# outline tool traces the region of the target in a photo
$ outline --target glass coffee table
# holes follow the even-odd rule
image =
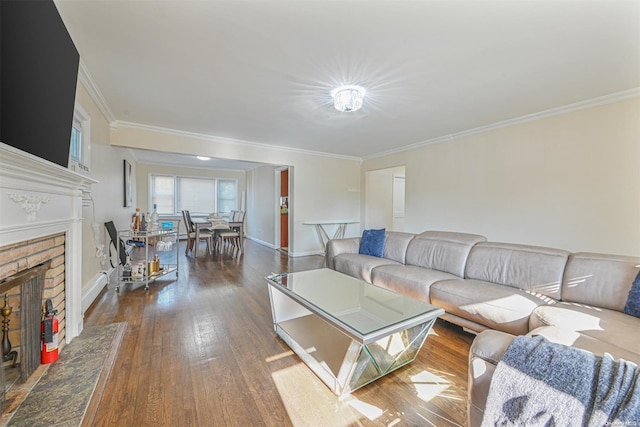
[[[288,345],[336,395],[343,397],[355,390],[409,363],[415,359],[437,317],[443,314],[445,310],[395,292],[372,285],[353,277],[326,268],[295,273],[273,274],[267,277],[275,333]]]

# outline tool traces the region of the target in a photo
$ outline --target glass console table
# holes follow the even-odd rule
[[[329,269],[320,269],[294,273],[274,274],[267,277],[275,333],[290,347],[336,395],[343,397],[355,390],[409,363],[415,359],[437,317],[444,314],[444,310],[401,294],[369,284],[363,281]]]

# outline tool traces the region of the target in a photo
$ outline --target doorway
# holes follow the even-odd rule
[[[289,244],[289,205],[290,207],[289,198],[289,169],[283,169],[279,171],[279,195],[278,202],[279,210],[278,215],[279,215],[280,243],[279,248],[284,251],[288,252]]]
[[[405,166],[369,171],[366,172],[365,218],[365,228],[384,228],[388,230],[399,231],[404,231],[405,201]]]

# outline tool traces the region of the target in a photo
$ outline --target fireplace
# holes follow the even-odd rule
[[[40,297],[40,311],[43,299],[51,298],[58,313],[61,346],[68,343],[82,331],[82,214],[83,200],[88,198],[90,186],[95,180],[7,145],[0,142],[0,282],[6,282],[7,278],[16,276],[46,262],[50,262],[50,266],[44,274],[44,289]],[[20,312],[23,304],[20,290],[10,290],[7,286],[0,285],[0,308],[7,291],[15,301],[20,300]],[[24,326],[21,319],[12,317],[12,325],[20,324],[21,332]],[[19,355],[21,364],[25,361],[24,355]],[[22,335],[20,331],[20,347],[22,353]],[[40,331],[38,326],[37,333],[39,338]],[[37,352],[39,364],[39,346]]]
[[[40,331],[42,304],[44,293],[45,276],[51,264],[51,260],[27,269],[0,282],[0,295],[5,295],[5,306],[6,314],[2,314],[8,330],[3,329],[3,356],[14,356],[5,362],[11,362],[11,369],[19,369],[19,379],[24,383],[40,364]],[[11,343],[9,326],[11,319],[11,312],[19,321],[19,341]],[[18,311],[14,312],[13,307],[6,305],[8,293],[18,291],[19,301]],[[4,400],[5,385],[4,374],[5,369],[0,369],[0,402]]]

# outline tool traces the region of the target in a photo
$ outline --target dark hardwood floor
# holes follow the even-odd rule
[[[203,245],[198,258],[184,256],[184,242],[181,242],[179,279],[172,274],[151,284],[149,291],[124,285],[117,294],[113,281],[85,314],[85,327],[127,321],[128,326],[115,363],[98,407],[94,425],[107,426],[288,426],[336,426],[341,427],[367,425],[403,426],[466,426],[467,356],[473,336],[446,322],[438,321],[417,358],[414,362],[356,391],[341,401],[304,365],[274,333],[265,276],[271,272],[298,271],[323,267],[323,258],[319,256],[288,258],[286,254],[246,240],[244,254],[237,261],[227,255],[222,259],[204,255]]]

